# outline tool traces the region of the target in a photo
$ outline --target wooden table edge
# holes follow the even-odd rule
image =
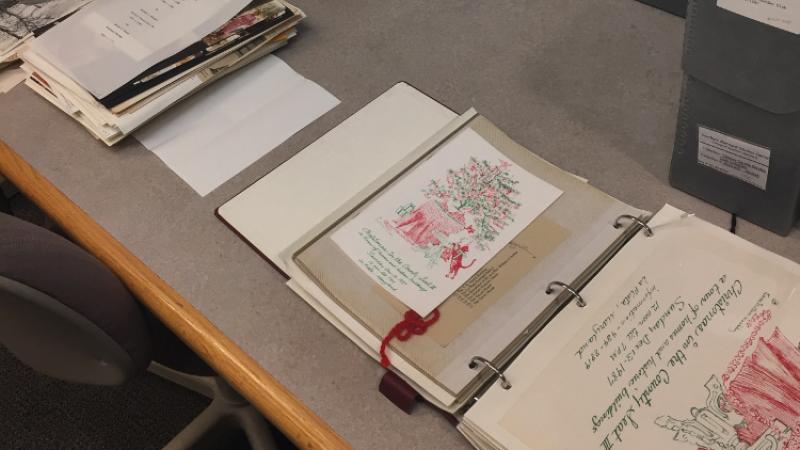
[[[350,445],[254,360],[218,329],[186,300],[80,208],[0,139],[0,172],[35,204],[45,212],[76,242],[108,266],[126,285],[137,298],[258,409],[271,423],[277,427],[301,449],[351,449]]]

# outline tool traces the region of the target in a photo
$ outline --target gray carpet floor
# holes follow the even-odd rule
[[[70,384],[39,375],[20,363],[7,350],[0,348],[0,449],[160,449],[208,405],[209,400],[193,392],[149,374],[120,387],[99,387]]]

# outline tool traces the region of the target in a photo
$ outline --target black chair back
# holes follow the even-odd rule
[[[141,307],[115,275],[98,260],[71,242],[45,229],[4,214],[0,214],[0,343],[24,363],[40,373],[67,381],[101,385],[121,384],[145,369],[151,361],[151,342],[147,319]]]

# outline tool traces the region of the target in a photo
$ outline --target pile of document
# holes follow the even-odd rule
[[[29,87],[78,121],[107,145],[114,144],[176,103],[209,84],[286,44],[296,33],[296,26],[305,16],[301,10],[282,0],[141,0],[134,3],[124,0],[96,0],[29,43],[20,53]]]

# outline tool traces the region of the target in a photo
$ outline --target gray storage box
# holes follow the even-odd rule
[[[688,0],[637,0],[640,2],[652,6],[680,17],[686,17],[687,6]]]
[[[686,27],[683,67],[685,76],[670,174],[671,184],[676,187],[779,234],[787,235],[798,219],[800,200],[800,36],[770,26],[717,7],[715,0],[692,0],[689,6]]]

